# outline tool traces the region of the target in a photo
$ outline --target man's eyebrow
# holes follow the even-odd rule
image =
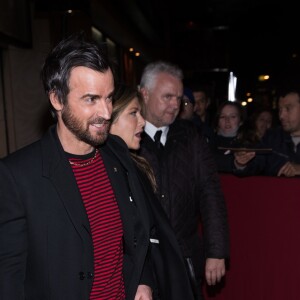
[[[178,96],[176,94],[170,93],[165,93],[164,96],[167,97],[174,97],[178,98]],[[184,95],[180,96],[179,97],[179,98],[183,98],[181,97]]]
[[[100,96],[96,94],[94,94],[88,93],[83,95],[79,98],[82,99],[83,99],[87,97],[94,98],[100,98]]]
[[[95,99],[100,98],[103,96],[96,94],[88,93],[83,95],[79,98],[81,99],[85,99],[83,98],[89,97]],[[112,92],[110,92],[106,98],[109,98],[113,96],[114,92],[113,90]]]
[[[107,97],[108,97],[108,98],[113,96],[115,92],[113,91],[109,93]]]

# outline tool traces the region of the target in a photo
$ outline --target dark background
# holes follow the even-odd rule
[[[179,65],[183,69],[185,76],[185,84],[189,85],[195,81],[207,85],[216,103],[226,100],[229,72],[233,72],[237,79],[237,100],[241,101],[246,100],[248,91],[259,102],[266,102],[273,106],[278,87],[293,82],[298,85],[299,73],[299,13],[296,7],[296,1],[242,0],[189,0],[181,1],[159,0],[11,0],[3,0],[0,5],[0,41],[19,46],[30,47],[30,13],[34,16],[43,14],[48,16],[51,22],[53,44],[75,30],[88,28],[87,23],[101,31],[105,36],[115,42],[118,48],[115,53],[121,65],[124,65],[121,53],[132,47],[141,53],[140,57],[133,58],[132,67],[135,71],[127,71],[128,67],[121,66],[121,76],[132,82],[137,84],[142,70],[146,63],[158,59],[164,59]],[[258,75],[269,74],[270,80],[263,82],[258,81]],[[72,15],[66,12],[72,8]]]
[[[179,65],[185,71],[186,83],[195,78],[216,86],[220,89],[227,89],[228,72],[233,71],[238,80],[237,91],[237,98],[243,98],[246,92],[261,88],[256,80],[260,74],[269,74],[271,78],[266,88],[271,89],[284,82],[297,81],[299,65],[299,14],[295,4],[290,1],[249,0],[188,0],[182,1],[160,0],[111,0],[107,1],[95,0],[15,0],[13,1],[1,1],[0,7],[2,12],[13,6],[17,17],[12,24],[20,24],[24,29],[24,18],[20,17],[20,9],[25,13],[24,3],[34,4],[34,11],[53,13],[61,12],[71,9],[84,12],[97,27],[125,47],[126,41],[137,45],[142,54],[141,60],[145,63],[154,59],[160,58],[169,60]],[[29,39],[25,30],[19,32],[14,28],[10,32],[13,38],[19,34],[21,43]],[[124,23],[128,31],[127,35],[118,36],[118,25],[124,28]],[[65,28],[60,35],[66,35],[69,31]]]

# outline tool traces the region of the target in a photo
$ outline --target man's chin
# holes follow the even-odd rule
[[[94,147],[100,146],[100,145],[104,144],[107,139],[108,135],[108,132],[100,132],[102,133],[94,134],[90,134],[84,138],[85,142],[93,146]]]
[[[290,130],[292,129],[288,127],[290,126],[282,126],[283,130],[287,132],[287,133],[291,133],[292,135],[293,131],[294,130]]]
[[[169,120],[166,120],[165,124],[166,122],[166,126],[171,124],[175,121],[176,117],[177,116],[171,116],[171,117],[167,119]]]
[[[108,133],[103,133],[105,134],[102,134],[95,139],[95,142],[98,146],[104,144],[106,142],[108,135]]]

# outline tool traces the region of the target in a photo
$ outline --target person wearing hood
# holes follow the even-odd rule
[[[180,110],[178,116],[178,118],[192,121],[195,115],[194,114],[195,99],[193,93],[191,89],[187,87],[185,87],[183,91],[183,97],[181,101],[181,105]]]

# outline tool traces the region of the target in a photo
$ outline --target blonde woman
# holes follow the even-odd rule
[[[156,187],[153,171],[145,159],[137,155],[135,151],[139,149],[145,121],[142,115],[143,106],[143,102],[138,91],[121,84],[116,90],[114,99],[110,133],[119,137],[125,142],[124,151],[129,150],[133,159],[132,162],[137,167],[140,186],[136,186],[140,196],[145,198],[148,205],[149,219],[143,217],[144,223],[140,225],[151,228],[150,237],[149,259],[153,267],[157,289],[153,293],[153,299],[179,300],[186,299],[193,299],[192,293],[188,277],[175,235],[163,210],[155,196],[154,192]]]

